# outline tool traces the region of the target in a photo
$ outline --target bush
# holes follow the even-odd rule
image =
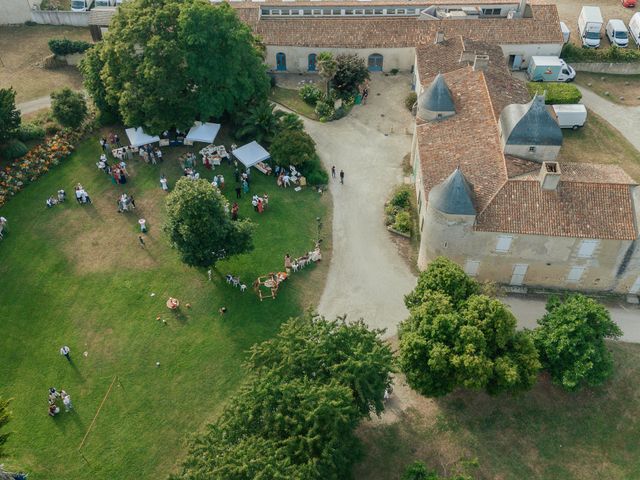
[[[68,88],[64,88],[51,94],[52,104],[51,104],[53,116],[65,127],[78,128],[82,123],[87,115],[88,111],[85,98],[82,93],[75,92]]]
[[[46,136],[50,136],[55,135],[61,132],[62,129],[60,125],[53,121],[51,121],[46,123],[44,127]]]
[[[48,43],[49,48],[53,54],[62,56],[77,53],[83,53],[91,47],[91,44],[85,41],[77,40],[79,41],[70,40],[66,38],[61,39],[50,39]]]
[[[42,126],[36,125],[32,123],[27,123],[21,125],[18,131],[17,136],[19,140],[23,141],[27,141],[36,139],[40,139],[44,138],[45,134],[45,130]]]
[[[281,130],[275,137],[271,145],[270,151],[271,157],[276,165],[287,167],[291,165],[298,167],[312,160],[316,155],[315,144],[312,138],[303,130]]]
[[[410,207],[411,190],[408,186],[404,186],[397,189],[390,201],[390,204],[400,209],[405,209]]]
[[[576,86],[569,84],[555,83],[528,82],[528,90],[532,97],[536,94],[542,94],[546,92],[545,103],[549,105],[554,104],[573,104],[578,103],[583,96]]]
[[[412,222],[410,213],[406,211],[400,211],[395,217],[395,221],[393,227],[396,230],[403,233],[407,233],[407,234],[411,233],[412,227]]]
[[[324,168],[318,156],[314,154],[314,157],[302,165],[301,171],[304,175],[306,179],[308,184],[314,186],[318,186],[327,185],[329,181],[328,173]]]
[[[568,62],[620,62],[624,63],[629,62],[636,62],[640,61],[640,50],[629,48],[620,48],[616,46],[610,46],[609,48],[593,49],[582,48],[578,46],[568,43],[563,48],[561,55],[563,59]]]
[[[412,111],[413,107],[417,100],[417,96],[416,92],[411,91],[405,98],[405,104],[406,108],[410,111]]]
[[[399,69],[395,68],[394,68],[390,70],[390,74],[394,76],[398,74],[399,73]]]
[[[316,105],[318,101],[323,95],[320,89],[314,85],[306,84],[300,89],[299,94],[300,98],[308,104],[314,106]]]
[[[324,101],[320,101],[316,104],[315,113],[319,118],[321,122],[329,121],[333,119],[335,113],[333,104],[328,102]]]
[[[7,160],[13,160],[21,157],[25,155],[28,151],[26,145],[19,140],[13,139],[9,140],[2,150],[2,156]]]

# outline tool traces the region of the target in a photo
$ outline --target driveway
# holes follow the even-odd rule
[[[51,99],[49,95],[43,97],[17,104],[16,107],[21,113],[23,115],[29,114],[43,109],[51,107]]]
[[[582,101],[587,107],[606,120],[624,136],[636,149],[640,150],[640,110],[640,106],[624,106],[612,103],[586,88],[578,86],[583,96]]]
[[[414,288],[416,279],[399,253],[384,225],[383,216],[384,204],[392,189],[403,181],[402,159],[411,149],[412,116],[404,107],[404,97],[410,92],[410,77],[403,75],[385,77],[376,73],[371,80],[369,99],[366,105],[355,106],[347,117],[338,121],[324,124],[305,120],[305,127],[317,143],[320,156],[328,171],[335,165],[337,172],[345,171],[345,184],[341,186],[339,179],[331,180],[330,191],[333,201],[333,255],[326,285],[318,308],[319,312],[329,318],[346,314],[353,320],[361,318],[372,328],[387,328],[386,337],[395,335],[397,324],[408,316],[403,300],[404,295]]]

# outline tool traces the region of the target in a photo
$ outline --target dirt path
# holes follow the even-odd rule
[[[368,105],[355,107],[347,117],[339,121],[324,124],[305,120],[306,129],[317,142],[319,153],[328,171],[335,165],[337,172],[345,171],[345,184],[341,185],[339,179],[331,180],[330,190],[334,205],[333,228],[333,256],[326,286],[320,301],[319,312],[328,317],[345,314],[351,319],[363,318],[370,327],[387,329],[387,336],[395,336],[397,324],[408,315],[402,297],[415,287],[415,278],[393,243],[383,221],[384,204],[393,187],[403,181],[402,159],[410,151],[412,117],[403,105],[403,99],[410,90],[410,78],[406,76],[384,76],[375,74],[371,83]]]
[[[43,109],[51,107],[51,99],[49,95],[46,96],[40,97],[32,100],[17,104],[16,107],[20,111],[22,115],[26,115]]]

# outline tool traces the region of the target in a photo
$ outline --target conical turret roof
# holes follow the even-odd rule
[[[561,146],[563,138],[562,132],[558,124],[551,115],[547,109],[544,96],[536,94],[530,103],[524,105],[518,104],[514,104],[506,106],[500,116],[500,121],[502,125],[503,135],[507,144],[514,145],[544,145]]]
[[[434,113],[442,112],[451,113],[455,113],[455,106],[450,91],[442,74],[438,74],[426,90],[422,92],[418,98],[417,117],[424,119],[428,119],[432,118]]]
[[[473,194],[472,189],[459,167],[446,179],[432,189],[429,195],[429,201],[432,206],[441,212],[448,214],[461,215],[476,215],[476,210],[473,201]]]

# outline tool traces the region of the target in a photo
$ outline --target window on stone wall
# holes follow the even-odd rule
[[[495,251],[499,253],[504,253],[509,252],[512,242],[513,238],[514,237],[505,235],[501,235],[497,237],[497,242]]]
[[[599,244],[599,240],[582,240],[580,244],[577,256],[581,258],[593,258],[594,253]]]

